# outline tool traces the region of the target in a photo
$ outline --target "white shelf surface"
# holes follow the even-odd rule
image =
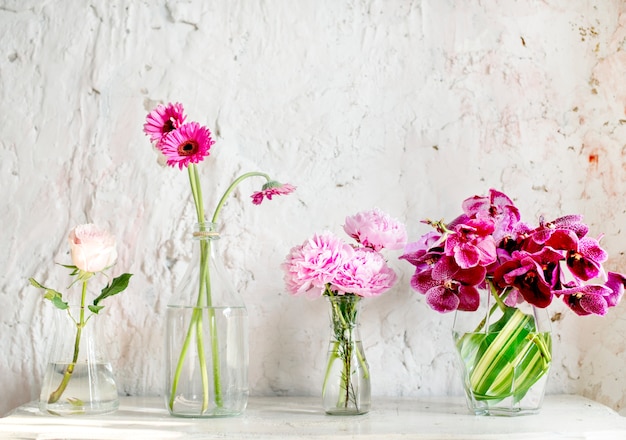
[[[362,416],[326,416],[321,408],[320,399],[309,397],[252,397],[244,414],[238,417],[210,419],[185,419],[170,416],[165,408],[163,399],[156,397],[122,397],[118,412],[104,416],[78,416],[64,417],[45,415],[39,412],[36,402],[19,407],[0,420],[0,439],[239,439],[366,439],[370,440],[421,439],[505,440],[530,439],[591,439],[614,440],[626,439],[626,419],[607,407],[579,396],[571,395],[546,396],[542,410],[539,414],[515,417],[490,417],[469,415],[462,397],[452,397],[409,399],[372,398],[372,411]]]

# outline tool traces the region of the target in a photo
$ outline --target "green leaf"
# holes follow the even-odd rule
[[[110,284],[103,288],[100,295],[93,301],[93,305],[96,306],[103,300],[107,298],[115,295],[123,291],[128,287],[129,281],[133,274],[125,273],[116,278],[114,278]]]
[[[101,310],[105,307],[104,306],[90,305],[89,304],[88,309],[95,314],[98,314],[100,310]]]
[[[63,298],[61,293],[53,289],[44,286],[32,278],[28,278],[30,282],[34,287],[45,290],[44,299],[48,299],[52,302],[54,306],[62,310],[69,308],[68,303],[63,301]]]

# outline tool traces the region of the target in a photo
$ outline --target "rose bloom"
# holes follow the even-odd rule
[[[391,249],[399,249],[403,248],[407,240],[407,234],[405,226],[385,213],[377,209],[365,211],[346,217],[344,231],[362,245],[378,251],[384,248]]]
[[[113,265],[117,258],[116,244],[115,237],[105,230],[99,228],[93,224],[84,224],[75,227],[68,236],[70,244],[72,261],[77,268],[85,272],[99,272]]]

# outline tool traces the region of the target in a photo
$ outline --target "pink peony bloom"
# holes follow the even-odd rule
[[[385,213],[377,209],[365,211],[346,217],[344,231],[362,245],[378,251],[384,248],[393,249],[399,249],[403,248],[407,240],[407,234],[405,226]]]
[[[260,205],[265,197],[270,201],[274,195],[286,195],[291,193],[295,191],[296,187],[290,184],[282,184],[276,181],[270,181],[263,185],[261,192],[260,190],[252,194],[252,203],[256,205]]]
[[[116,242],[115,237],[105,230],[99,228],[93,224],[84,224],[75,227],[68,236],[70,244],[72,261],[77,268],[85,272],[99,272],[113,265],[117,259]]]
[[[167,164],[173,167],[178,165],[180,169],[189,165],[189,163],[200,163],[209,153],[210,148],[214,143],[209,129],[195,122],[191,122],[183,125],[164,136],[160,143],[157,146],[167,159]]]
[[[297,295],[305,293],[313,297],[322,295],[326,289],[326,285],[334,280],[336,271],[352,256],[354,250],[330,232],[325,232],[321,234],[315,234],[301,245],[292,248],[285,261],[281,266],[284,271],[284,278],[288,291],[292,294]]]
[[[155,142],[159,142],[170,132],[181,127],[184,123],[185,118],[183,106],[179,103],[168,103],[167,106],[160,104],[151,112],[147,115],[145,124],[144,125],[144,133],[149,136],[151,141]]]
[[[395,273],[387,264],[382,255],[377,252],[367,248],[357,248],[351,256],[338,270],[331,284],[331,290],[336,290],[338,294],[354,294],[363,297],[370,297],[379,295],[390,289],[396,281],[397,277]]]

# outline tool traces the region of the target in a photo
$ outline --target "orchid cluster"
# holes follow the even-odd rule
[[[388,265],[380,251],[385,248],[390,249],[401,249],[406,242],[407,234],[404,225],[378,209],[358,213],[345,219],[344,231],[357,242],[357,246],[348,244],[329,231],[316,233],[302,244],[292,248],[282,266],[287,290],[294,295],[305,294],[310,297],[345,295],[356,295],[362,297],[370,297],[379,295],[390,289],[397,280],[397,275]]]
[[[427,221],[435,230],[424,234],[418,241],[408,244],[401,257],[416,267],[410,286],[425,295],[428,306],[440,312],[477,310],[480,300],[479,290],[487,287],[487,282],[507,306],[513,307],[523,301],[541,308],[547,307],[555,297],[560,298],[578,315],[605,315],[610,307],[616,306],[623,295],[626,278],[622,274],[604,271],[602,264],[608,259],[608,253],[600,246],[599,239],[588,236],[588,227],[579,215],[568,215],[549,222],[541,219],[536,227],[522,221],[519,211],[510,198],[501,192],[491,189],[488,196],[476,196],[466,199],[462,204],[463,213],[447,225],[442,221]],[[601,278],[605,282],[594,282]]]

